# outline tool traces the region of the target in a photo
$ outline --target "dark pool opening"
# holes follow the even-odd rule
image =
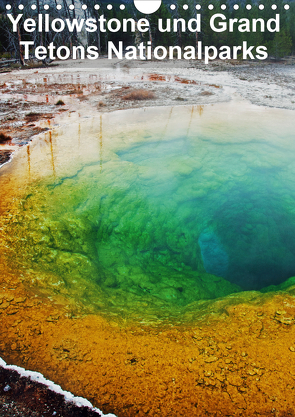
[[[185,166],[185,159],[191,152],[191,145],[186,136],[167,143],[147,143],[119,153],[119,157],[137,164],[148,166],[158,160],[162,167],[162,172],[166,170],[163,181],[158,181],[155,187],[160,187],[162,200],[169,200],[175,191],[191,189],[192,194],[187,193],[186,198],[179,204],[186,207],[186,216],[180,219],[183,229],[182,235],[187,241],[187,246],[183,248],[182,261],[195,270],[199,269],[198,252],[194,247],[195,254],[191,253],[190,241],[198,242],[198,247],[206,272],[226,279],[245,290],[258,290],[271,285],[277,285],[295,275],[295,219],[294,210],[289,211],[284,202],[284,194],[291,191],[293,199],[295,191],[288,180],[284,183],[277,180],[282,175],[282,167],[248,168],[244,175],[232,176],[228,183],[223,183],[213,191],[209,190],[205,196],[194,198],[194,184],[200,184],[200,189],[206,180],[204,170],[197,165],[197,169],[192,169],[189,174],[184,170],[177,178],[166,175],[170,168],[169,159],[177,156]],[[228,152],[225,159],[217,161],[217,173],[220,169],[228,171],[239,164],[238,154]],[[148,189],[148,194],[153,195],[155,189],[149,184],[144,184]],[[163,154],[169,162],[163,163]],[[261,143],[262,151],[266,143]],[[218,152],[218,145],[213,151]],[[187,236],[189,230],[190,237]]]

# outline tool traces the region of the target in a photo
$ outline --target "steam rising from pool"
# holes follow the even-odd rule
[[[99,307],[102,300],[113,303],[143,298],[176,305],[186,305],[194,301],[219,297],[243,290],[258,290],[271,285],[278,285],[295,274],[295,234],[294,135],[291,112],[259,108],[241,103],[234,103],[204,107],[184,107],[134,110],[85,119],[80,123],[71,123],[66,130],[57,130],[52,138],[51,173],[49,165],[45,170],[40,149],[36,143],[31,152],[31,171],[38,173],[19,209],[19,221],[10,225],[9,234],[14,237],[10,243],[18,265],[37,277],[35,281],[55,292],[69,292],[85,302]]]

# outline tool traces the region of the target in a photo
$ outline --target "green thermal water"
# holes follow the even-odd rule
[[[55,153],[52,157],[53,173],[45,170],[43,176],[31,185],[27,196],[21,203],[17,222],[7,227],[16,264],[30,273],[33,282],[56,293],[66,293],[80,301],[100,307],[106,303],[125,305],[146,300],[183,306],[197,300],[213,299],[244,290],[258,290],[271,285],[278,285],[295,274],[295,138],[292,122],[293,113],[236,103],[197,108],[151,109],[121,112],[87,119],[56,130],[51,145]],[[35,167],[43,170],[36,145]]]

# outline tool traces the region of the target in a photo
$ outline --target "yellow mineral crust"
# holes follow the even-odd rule
[[[73,315],[71,305],[63,298],[51,302],[25,289],[21,277],[9,272],[2,263],[0,302],[1,330],[0,353],[7,362],[23,366],[28,369],[37,370],[76,395],[84,396],[105,412],[113,412],[119,416],[170,416],[239,415],[244,416],[265,415],[284,415],[294,408],[295,348],[295,328],[294,323],[295,307],[293,294],[276,294],[252,303],[230,305],[217,315],[205,314],[203,320],[189,324],[170,325],[158,323],[152,326],[107,320],[98,315],[78,313]]]

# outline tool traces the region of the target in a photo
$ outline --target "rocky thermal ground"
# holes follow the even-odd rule
[[[111,63],[106,59],[102,59],[94,66],[85,68],[82,62],[72,62],[53,67],[1,73],[0,84],[0,114],[1,132],[7,135],[7,140],[0,138],[0,164],[8,161],[14,149],[27,143],[34,136],[50,128],[50,121],[55,114],[67,110],[78,111],[87,105],[100,112],[105,112],[137,107],[157,106],[200,105],[228,101],[235,95],[250,101],[254,104],[295,110],[295,88],[294,84],[295,72],[293,61],[281,63],[248,63],[214,62],[210,64],[180,62],[176,64],[169,62],[143,63],[137,64],[125,60]]]
[[[69,417],[73,416],[82,417],[97,417],[101,415],[94,411],[87,407],[80,407],[68,401],[62,395],[50,390],[47,386],[31,380],[30,378],[22,376],[16,371],[6,369],[2,367],[0,369],[0,389],[1,393],[0,400],[0,412],[2,416],[16,417],[35,417],[44,416]]]

